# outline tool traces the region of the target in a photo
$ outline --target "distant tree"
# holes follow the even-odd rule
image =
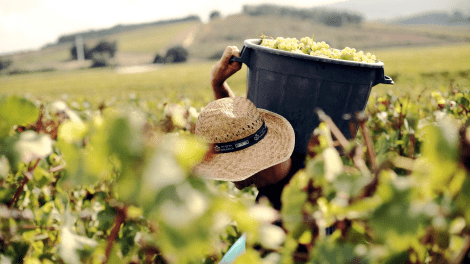
[[[0,70],[2,70],[8,68],[12,63],[12,61],[11,60],[7,60],[2,58],[0,58]]]
[[[165,56],[165,63],[174,63],[185,62],[188,58],[189,53],[188,52],[184,47],[180,46],[177,46],[170,48],[167,52]]]
[[[463,13],[460,11],[454,11],[453,16],[454,18],[459,19],[463,19],[464,17]]]
[[[111,59],[115,54],[117,50],[117,47],[116,42],[110,42],[105,40],[101,40],[92,50],[91,53],[108,53]]]
[[[361,24],[363,20],[363,17],[361,15],[348,13],[343,13],[343,14],[346,19],[347,23],[354,24]]]
[[[159,54],[156,54],[154,59],[153,62],[155,64],[160,63],[160,64],[165,62],[165,61],[164,57]]]
[[[91,49],[86,46],[86,44],[83,45],[84,51],[84,56],[86,60],[92,59],[92,56]],[[73,60],[77,60],[78,58],[77,47],[74,45],[70,50],[71,55]]]
[[[341,14],[335,13],[331,13],[324,16],[323,23],[328,26],[330,26],[341,27],[343,24],[343,17]]]
[[[93,62],[91,67],[93,68],[102,67],[106,67],[110,65],[110,60],[111,58],[108,52],[96,52],[92,53],[92,60]]]
[[[450,22],[453,23],[466,23],[470,22],[470,16],[468,17],[461,11],[457,11],[459,10],[455,11],[454,12],[451,18],[450,17]]]
[[[116,42],[110,42],[105,40],[101,40],[90,52],[91,52],[91,58],[93,62],[91,67],[105,67],[110,65],[110,59],[113,58],[117,50]]]
[[[350,12],[341,12],[320,8],[316,8],[302,9],[293,7],[289,7],[271,4],[263,4],[259,5],[244,5],[242,11],[245,14],[252,16],[260,16],[264,15],[277,16],[286,16],[299,18],[303,20],[311,20],[315,22],[322,23],[329,26],[335,26],[339,27],[345,24],[353,24],[360,25],[363,20],[363,16]]]
[[[211,20],[218,18],[219,18],[221,17],[221,13],[219,11],[215,10],[216,11],[212,11],[209,18]]]

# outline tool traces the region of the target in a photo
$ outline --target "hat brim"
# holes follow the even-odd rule
[[[195,166],[194,170],[199,175],[207,179],[226,181],[241,181],[246,179],[260,171],[285,161],[288,160],[293,152],[295,144],[295,133],[290,123],[283,117],[266,109],[258,109],[263,118],[268,129],[264,138],[257,143],[245,149],[229,153],[215,154],[205,158],[202,162]]]

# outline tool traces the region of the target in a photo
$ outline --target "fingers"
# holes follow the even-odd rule
[[[232,46],[232,55],[235,56],[240,57],[240,49],[239,51],[238,47],[234,46]]]
[[[229,64],[230,60],[230,59],[232,56],[236,56],[238,57],[240,56],[240,52],[236,46],[227,46],[222,56],[221,60],[223,64]]]

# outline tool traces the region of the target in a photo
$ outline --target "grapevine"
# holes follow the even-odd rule
[[[237,190],[232,183],[201,180],[191,169],[205,154],[208,147],[193,136],[194,126],[200,109],[194,108],[189,100],[173,103],[156,103],[143,98],[135,98],[109,103],[31,101],[20,97],[3,97],[0,101],[0,137],[0,263],[218,263],[237,239],[246,233],[246,253],[237,258],[236,263],[457,263],[467,261],[470,248],[470,215],[467,207],[470,202],[469,127],[470,92],[456,90],[446,94],[436,91],[415,100],[406,95],[371,95],[365,111],[348,115],[354,138],[346,139],[328,116],[318,110],[321,123],[310,141],[306,167],[295,175],[282,193],[283,207],[279,213],[265,201],[255,204],[256,189]],[[333,234],[327,237],[324,229],[329,226],[335,226]],[[21,115],[11,115],[11,108]]]

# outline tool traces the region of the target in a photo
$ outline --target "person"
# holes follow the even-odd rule
[[[200,114],[196,123],[195,134],[203,138],[212,145],[210,150],[200,163],[195,166],[195,171],[207,179],[230,181],[240,190],[254,184],[259,191],[255,201],[258,202],[264,198],[268,199],[274,209],[281,210],[282,204],[281,198],[283,189],[300,169],[305,168],[306,154],[294,152],[295,140],[295,134],[292,126],[284,117],[268,110],[258,109],[247,97],[236,97],[226,80],[240,70],[242,66],[240,62],[230,61],[232,56],[240,57],[240,50],[235,46],[227,46],[220,60],[215,63],[211,69],[210,80],[215,100],[207,105]],[[331,235],[335,229],[334,225],[326,228],[326,236]],[[282,221],[276,221],[277,225],[282,226]]]
[[[206,178],[233,182],[239,190],[254,184],[259,191],[255,201],[259,202],[264,197],[268,199],[275,209],[280,210],[282,205],[281,198],[282,190],[297,171],[305,167],[305,154],[294,153],[295,135],[291,124],[283,117],[275,113],[262,109],[257,109],[246,97],[236,97],[226,80],[242,68],[242,64],[238,62],[231,62],[230,57],[235,56],[240,57],[240,50],[235,46],[227,46],[220,60],[213,65],[210,74],[210,80],[215,100],[207,105],[201,113],[196,123],[195,133],[203,138],[208,142],[213,143],[211,149],[211,155],[207,155],[201,163],[196,166],[196,171]],[[250,141],[250,137],[254,137],[264,126],[267,128],[265,137],[256,142]],[[235,148],[236,145],[248,140],[249,143],[241,148]]]

